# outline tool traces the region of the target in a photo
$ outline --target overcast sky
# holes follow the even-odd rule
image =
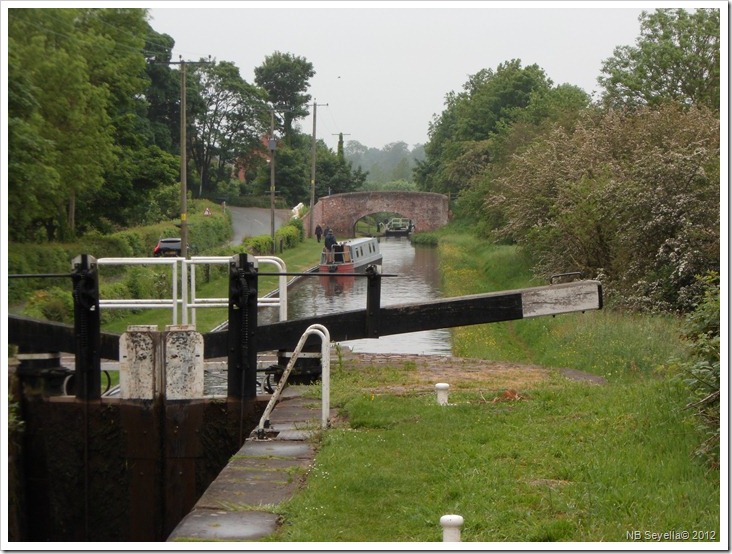
[[[500,63],[519,58],[524,66],[538,64],[555,85],[566,83],[577,85],[589,93],[597,91],[602,61],[612,56],[616,46],[634,45],[640,33],[639,16],[645,4],[650,12],[660,4],[624,2],[620,3],[589,2],[555,3],[438,2],[374,3],[340,2],[308,3],[258,3],[212,2],[186,4],[162,2],[150,10],[150,24],[157,32],[169,34],[176,41],[172,59],[196,60],[210,55],[218,61],[233,61],[247,82],[254,83],[254,68],[263,64],[265,57],[277,51],[303,57],[313,64],[315,72],[309,92],[318,103],[316,136],[335,149],[337,133],[344,132],[344,140],[355,140],[369,147],[381,148],[387,144],[402,141],[412,146],[428,141],[428,127],[435,114],[443,112],[446,93],[461,91],[469,76],[488,68],[495,70]],[[302,132],[312,133],[312,119],[301,120]]]

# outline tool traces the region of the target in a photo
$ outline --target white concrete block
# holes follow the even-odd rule
[[[204,397],[204,346],[202,334],[196,332],[193,325],[172,325],[166,327],[164,343],[165,347],[165,397],[170,400],[179,400],[200,398]]]
[[[156,368],[160,366],[157,360],[160,355],[159,335],[156,325],[136,325],[128,327],[127,331],[120,336],[120,397],[126,399],[153,399],[156,391],[155,380]]]

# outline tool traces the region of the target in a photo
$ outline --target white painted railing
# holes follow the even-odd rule
[[[196,275],[195,271],[196,265],[205,264],[227,264],[231,263],[231,257],[195,256],[187,260],[185,265],[190,265],[190,302],[186,302],[183,323],[187,323],[187,309],[191,309],[191,323],[195,325],[196,321],[196,308],[228,307],[229,298],[201,298],[196,296]],[[287,279],[286,275],[279,275],[278,280],[278,297],[258,297],[258,307],[279,307],[279,321],[287,321]],[[286,273],[287,269],[283,260],[277,257],[269,256],[256,256],[257,264],[270,264],[276,266],[278,273]]]
[[[257,430],[257,438],[264,438],[266,432],[265,428],[269,427],[269,418],[278,400],[297,359],[310,335],[315,334],[321,338],[321,368],[322,398],[321,425],[322,429],[326,429],[329,423],[330,401],[330,335],[328,330],[324,325],[314,324],[307,328],[301,337],[280,379],[277,387],[271,397],[261,417]]]
[[[97,264],[101,266],[160,265],[171,266],[171,297],[160,299],[99,299],[100,309],[124,309],[147,308],[172,308],[172,324],[178,324],[178,308],[181,301],[178,297],[178,264],[185,258],[170,257],[130,258],[132,257],[116,258],[97,258]],[[183,265],[183,282],[185,282],[185,265]],[[186,294],[184,286],[184,298]]]
[[[171,268],[171,296],[166,298],[130,299],[100,299],[100,308],[113,309],[168,308],[172,310],[172,324],[189,324],[188,310],[191,310],[191,324],[196,325],[196,310],[203,308],[228,307],[229,298],[201,298],[196,295],[196,266],[203,264],[227,264],[231,262],[231,257],[220,256],[196,256],[187,259],[181,257],[119,258],[99,258],[97,262],[99,266],[166,265]],[[279,321],[287,321],[287,277],[281,274],[278,279],[278,296],[274,297],[266,296],[258,298],[258,307],[279,307]],[[276,266],[278,273],[287,273],[286,265],[281,258],[270,256],[256,256],[258,264],[270,264]],[[180,296],[178,281],[179,263],[181,267],[181,279]],[[179,319],[179,306],[182,315]]]

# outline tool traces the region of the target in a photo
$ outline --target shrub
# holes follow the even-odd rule
[[[279,228],[275,234],[275,240],[278,247],[281,245],[283,249],[287,249],[295,247],[302,241],[303,233],[302,222],[299,220],[293,220],[286,225]],[[299,228],[298,226],[295,221],[299,223]]]
[[[73,322],[74,310],[71,288],[67,290],[56,287],[52,287],[46,290],[40,290],[33,293],[30,298],[25,310],[25,314],[31,317],[64,323],[69,323]]]
[[[412,235],[411,240],[412,244],[416,245],[433,246],[437,246],[439,241],[438,235],[434,233],[423,232],[421,233],[417,233]]]
[[[589,112],[572,133],[559,126],[538,139],[498,171],[486,191],[485,213],[492,224],[496,213],[506,220],[498,235],[519,244],[536,260],[535,273],[545,276],[576,270],[589,277],[604,273],[606,290],[616,303],[638,310],[690,313],[695,303],[694,277],[719,268],[720,236],[719,184],[720,150],[719,116],[711,110],[669,104],[630,111]]]
[[[706,459],[714,466],[719,465],[720,417],[720,313],[719,274],[710,273],[700,280],[706,285],[704,298],[687,318],[684,333],[684,337],[690,346],[691,352],[690,360],[679,364],[684,381],[691,391],[692,398],[687,407],[693,411],[706,438],[697,450],[696,454]]]
[[[257,235],[257,236],[244,239],[243,244],[245,252],[255,255],[266,255],[271,253],[272,245],[272,240],[270,235]]]

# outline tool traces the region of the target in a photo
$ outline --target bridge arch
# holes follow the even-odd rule
[[[418,231],[434,230],[447,224],[449,212],[447,196],[439,193],[390,191],[381,192],[370,191],[330,195],[319,199],[313,208],[313,226],[322,223],[333,229],[335,234],[340,237],[352,237],[358,220],[370,214],[382,212],[392,212],[413,220]],[[305,221],[307,236],[313,236],[309,226],[310,218]]]

